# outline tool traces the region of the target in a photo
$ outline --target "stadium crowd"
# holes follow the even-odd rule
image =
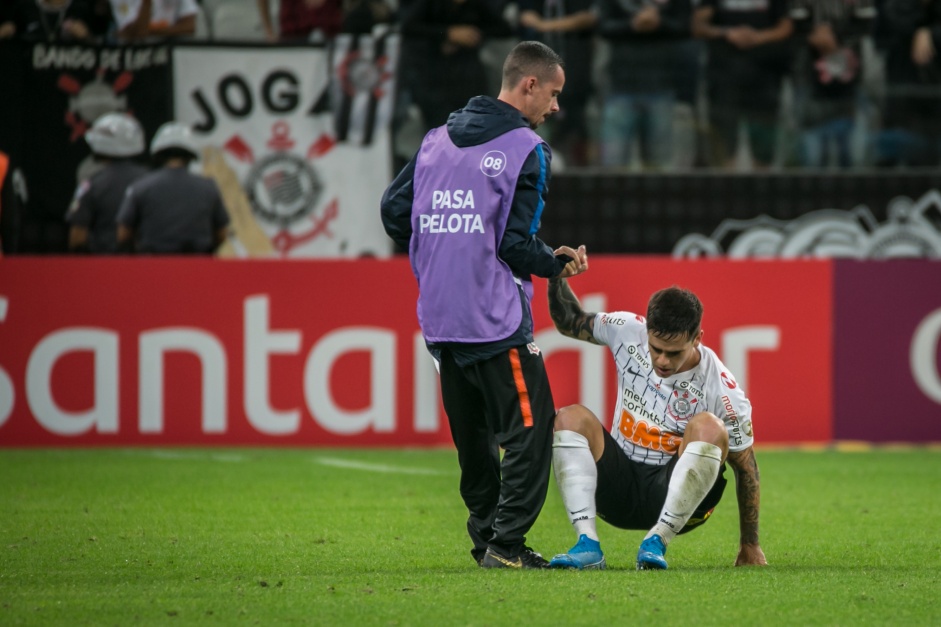
[[[777,167],[921,167],[941,164],[941,65],[941,0],[179,0],[9,0],[0,7],[0,38],[126,43],[178,37],[219,41],[326,42],[340,33],[401,32],[402,38],[396,130],[397,156],[408,160],[425,131],[440,124],[473,95],[495,92],[504,51],[519,39],[541,39],[566,59],[569,82],[561,99],[562,113],[540,132],[552,143],[561,167],[598,165],[637,171],[679,171],[697,166],[749,171]]]

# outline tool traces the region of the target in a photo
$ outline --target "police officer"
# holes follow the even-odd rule
[[[543,506],[548,485],[554,405],[542,356],[533,341],[531,274],[545,278],[572,276],[588,269],[585,247],[551,249],[536,237],[547,195],[551,157],[550,149],[533,130],[556,112],[565,77],[561,58],[544,44],[525,40],[512,49],[504,63],[499,97],[477,96],[449,117],[447,124],[429,131],[418,153],[389,186],[381,201],[381,215],[386,232],[400,246],[408,249],[413,271],[419,283],[418,318],[426,342],[439,367],[442,397],[461,468],[460,492],[469,511],[467,526],[478,565],[490,568],[546,568],[548,562],[525,544],[525,537]],[[499,449],[506,451],[501,462]]]
[[[218,187],[213,180],[189,172],[189,164],[197,159],[198,153],[190,128],[182,123],[168,122],[159,128],[151,143],[151,155],[157,169],[130,187],[118,215],[118,241],[120,246],[148,254],[211,254],[226,240],[229,218]]]
[[[102,167],[88,179],[79,183],[66,217],[69,226],[69,249],[74,252],[87,252],[99,254],[116,253],[116,218],[127,189],[132,183],[147,174],[149,168],[133,159],[143,153],[145,145],[143,130],[137,120],[129,114],[115,112],[100,116],[84,136],[91,149],[93,157]]]

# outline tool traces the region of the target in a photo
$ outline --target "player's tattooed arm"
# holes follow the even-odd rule
[[[580,303],[568,284],[567,280],[563,278],[553,278],[548,280],[548,295],[550,315],[558,331],[564,335],[580,340],[598,344],[593,332],[595,314],[586,312],[582,308]]]
[[[728,453],[728,460],[733,469],[736,480],[736,490],[740,522],[740,551],[736,561],[736,565],[763,565],[767,563],[759,543],[759,507],[760,503],[759,472],[753,448],[750,447],[742,451]]]

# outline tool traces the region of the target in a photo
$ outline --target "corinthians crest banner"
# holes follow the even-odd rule
[[[204,173],[218,181],[233,221],[234,242],[221,253],[230,256],[323,257],[389,256],[393,250],[377,216],[378,201],[391,176],[389,123],[394,94],[394,67],[398,48],[393,38],[341,38],[335,43],[333,52],[321,47],[223,47],[179,46],[173,49],[175,119],[191,124],[203,148]]]

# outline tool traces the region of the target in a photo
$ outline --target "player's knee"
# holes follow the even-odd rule
[[[576,404],[564,407],[559,410],[556,415],[554,425],[554,431],[568,430],[587,435],[593,420],[596,424],[598,421],[594,414],[584,406]]]
[[[728,446],[728,433],[724,423],[715,415],[710,412],[700,412],[691,418],[687,426],[686,433],[687,438],[692,435],[691,440],[705,441],[719,446],[725,450]]]

